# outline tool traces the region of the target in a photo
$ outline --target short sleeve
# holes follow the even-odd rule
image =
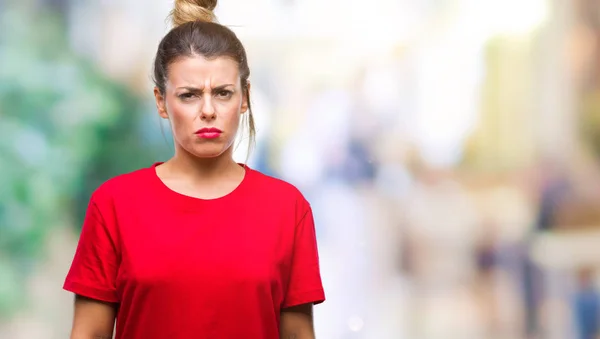
[[[317,304],[322,303],[325,299],[324,290],[322,285],[318,251],[313,215],[310,207],[307,202],[306,207],[297,224],[295,230],[295,234],[288,286],[283,303],[282,307],[285,308],[308,303]]]
[[[116,278],[118,270],[118,247],[116,225],[106,222],[102,215],[100,205],[92,198],[88,206],[77,248],[63,287],[66,290],[82,296],[108,302],[119,302],[116,290]]]

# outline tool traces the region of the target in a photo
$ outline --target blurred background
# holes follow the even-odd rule
[[[220,22],[232,28],[245,44],[250,59],[254,111],[258,128],[258,144],[250,157],[249,166],[293,183],[309,198],[315,212],[327,302],[315,308],[318,339],[597,339],[600,320],[600,292],[597,280],[600,262],[600,2],[592,0],[254,0],[221,0],[217,12]],[[72,316],[72,295],[60,290],[76,246],[84,211],[92,190],[109,177],[168,159],[173,149],[168,125],[158,119],[152,96],[151,65],[158,43],[169,27],[166,19],[172,0],[0,0],[0,339],[68,338]],[[242,135],[235,159],[244,162],[246,146]]]

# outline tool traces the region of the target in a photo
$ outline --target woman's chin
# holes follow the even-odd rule
[[[197,158],[204,158],[208,159],[212,158],[216,158],[226,154],[231,145],[228,148],[226,144],[219,142],[213,143],[204,143],[202,144],[198,143],[194,144],[189,144],[185,146],[181,145],[180,148],[190,155]]]
[[[225,153],[226,149],[218,148],[207,148],[205,149],[197,149],[190,153],[194,156],[198,158],[206,159],[215,158],[219,157]]]

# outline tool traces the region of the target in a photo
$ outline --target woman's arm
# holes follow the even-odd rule
[[[305,304],[282,309],[280,320],[280,339],[315,339],[315,336],[313,324],[312,302],[308,304]]]
[[[80,296],[76,296],[75,300],[74,317],[71,335],[71,339],[112,339],[117,308],[116,304],[91,299]]]

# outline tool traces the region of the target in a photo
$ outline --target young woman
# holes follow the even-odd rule
[[[250,135],[255,135],[250,102],[249,68],[244,48],[232,30],[214,22],[215,0],[177,0],[172,15],[174,27],[160,42],[154,63],[155,95],[159,115],[171,123],[176,153],[170,160],[110,179],[95,191],[91,198],[76,253],[63,288],[76,294],[72,339],[112,338],[114,327],[117,339],[264,338],[268,339],[287,338],[304,339],[313,338],[312,305],[324,301],[311,206],[294,186],[258,172],[233,160],[232,149],[241,117],[247,118]]]

